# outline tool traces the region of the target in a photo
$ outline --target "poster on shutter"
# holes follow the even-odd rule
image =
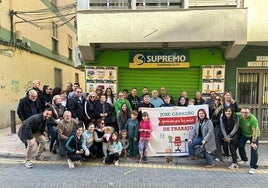
[[[151,108],[142,108],[142,112],[147,112],[151,121],[153,130],[151,134],[151,138],[149,142],[148,151],[149,156],[188,156],[188,147],[187,140],[189,131],[193,130],[194,125],[196,122],[196,115],[198,110],[202,108],[208,113],[208,105],[190,105],[187,107],[173,107]]]
[[[115,96],[117,92],[117,83],[118,67],[100,66],[87,66],[85,67],[86,81],[86,91],[87,93],[91,92],[95,92],[96,88],[101,87],[104,91],[109,87],[111,88]]]

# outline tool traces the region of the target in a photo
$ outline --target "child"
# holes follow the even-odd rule
[[[137,119],[138,113],[136,110],[133,110],[131,113],[131,118],[129,118],[126,124],[127,133],[129,142],[129,148],[128,146],[130,157],[136,158],[135,157],[137,156],[138,152],[138,147],[137,149],[138,144],[137,139],[138,141],[138,131],[139,123]]]
[[[141,158],[144,162],[147,162],[147,156],[148,144],[150,140],[151,136],[152,129],[152,125],[148,114],[147,112],[143,112],[142,115],[142,121],[140,122],[139,131],[140,135],[139,144],[140,162],[141,162]]]
[[[109,140],[108,148],[108,152],[109,152],[104,161],[106,163],[110,163],[114,161],[115,161],[114,165],[118,166],[119,162],[119,157],[122,151],[122,145],[120,141],[119,140],[118,135],[115,131],[115,133],[112,133],[111,138],[110,142]]]
[[[120,141],[122,145],[122,148],[123,146],[122,152],[120,156],[124,157],[125,158],[126,158],[128,153],[127,151],[129,144],[129,142],[127,138],[127,132],[126,130],[122,130],[121,133],[121,137]]]
[[[108,127],[104,127],[104,134],[103,138],[102,147],[104,156],[104,160],[105,159],[107,155],[107,151],[108,143],[110,139],[113,132],[114,132],[114,128],[110,126],[106,126]]]

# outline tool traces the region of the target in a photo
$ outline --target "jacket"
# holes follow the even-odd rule
[[[122,145],[120,141],[116,142],[114,142],[110,144],[109,145],[108,147],[109,155],[116,153],[119,153],[117,154],[121,155],[122,149]]]
[[[148,141],[150,140],[151,136],[151,132],[153,131],[151,122],[150,120],[146,121],[142,120],[140,123],[139,129],[140,139],[144,139]]]
[[[43,134],[44,131],[48,121],[43,119],[43,114],[41,113],[32,116],[25,121],[21,126],[19,130],[18,135],[21,141],[24,142],[33,138],[33,135],[39,132]]]
[[[74,131],[77,125],[78,125],[78,121],[74,119],[71,119],[70,123],[67,124],[65,120],[62,120],[58,125],[56,129],[56,130],[58,134],[58,139],[60,139],[67,140],[69,136],[73,133],[74,133]]]
[[[24,121],[31,116],[35,114],[37,114],[41,113],[42,109],[41,111],[40,103],[38,99],[35,101],[31,101],[28,97],[27,95],[26,97],[25,97],[21,99],[20,99],[17,109],[17,113],[21,121]],[[31,105],[34,105],[36,108],[36,112],[38,113],[33,113],[32,110]]]
[[[82,148],[82,134],[79,139],[76,135],[71,135],[68,139],[65,145],[65,146],[67,153],[76,153],[77,150],[81,150]]]
[[[213,124],[211,120],[208,119],[207,121],[203,121],[202,125],[201,126],[201,130],[203,137],[203,141],[204,139],[207,143],[205,145],[207,151],[214,151],[216,148],[214,132]],[[198,137],[198,133],[199,129],[200,120],[197,120],[197,121],[194,126],[192,130],[190,132],[189,130],[189,135],[188,139],[190,139],[192,140]]]

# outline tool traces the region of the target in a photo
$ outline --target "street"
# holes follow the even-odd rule
[[[34,168],[30,169],[26,169],[22,159],[10,158],[0,158],[0,177],[1,187],[9,188],[18,187],[22,188],[37,187],[63,187],[67,188],[82,187],[102,187],[106,188],[129,187],[147,187],[163,187],[167,188],[188,187],[194,188],[195,187],[218,187],[244,187],[265,187],[268,182],[268,170],[264,167],[258,168],[258,174],[254,175],[248,174],[248,166],[243,166],[236,170],[230,170],[222,165],[216,165],[216,167],[209,169],[204,168],[198,164],[189,165],[175,163],[171,164],[165,164],[153,163],[143,164],[123,162],[117,166],[104,164],[99,161],[88,162],[84,162],[82,166],[77,167],[73,169],[69,169],[66,161],[46,161],[40,162],[34,161]]]

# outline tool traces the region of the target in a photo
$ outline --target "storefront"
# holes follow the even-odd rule
[[[226,88],[234,93],[234,97],[237,101],[240,108],[243,107],[250,107],[251,111],[258,119],[261,130],[261,140],[268,140],[268,47],[247,46],[241,53],[236,60],[226,63]],[[234,80],[236,80],[236,84],[233,84]]]
[[[212,48],[203,48],[205,49],[181,50],[176,50],[162,51],[158,50],[128,51],[103,51],[95,53],[97,58],[95,62],[90,64],[89,66],[107,67],[116,67],[118,71],[117,76],[117,92],[127,88],[130,91],[132,87],[136,87],[138,90],[138,95],[141,95],[142,88],[146,86],[151,91],[154,89],[160,90],[160,88],[164,86],[171,95],[176,99],[177,99],[182,90],[187,90],[189,97],[194,97],[195,91],[204,91],[203,87],[208,87],[203,85],[204,79],[202,79],[203,67],[207,65],[212,66],[225,65],[222,53],[220,50]],[[135,56],[148,67],[133,66],[134,58]],[[142,59],[147,57],[151,62],[144,62]],[[205,91],[214,90],[213,86],[209,86],[209,90]],[[224,91],[224,84],[222,87],[219,93]],[[154,57],[149,57],[150,54],[154,54]],[[142,55],[144,57],[137,57],[137,55]],[[206,82],[213,79],[206,79],[205,82]],[[224,77],[224,72],[221,72],[222,76]],[[171,56],[177,54],[175,58]],[[152,62],[154,64],[147,65]],[[167,66],[163,66],[164,63]],[[91,82],[89,79],[87,82]],[[157,65],[161,64],[160,67]]]

